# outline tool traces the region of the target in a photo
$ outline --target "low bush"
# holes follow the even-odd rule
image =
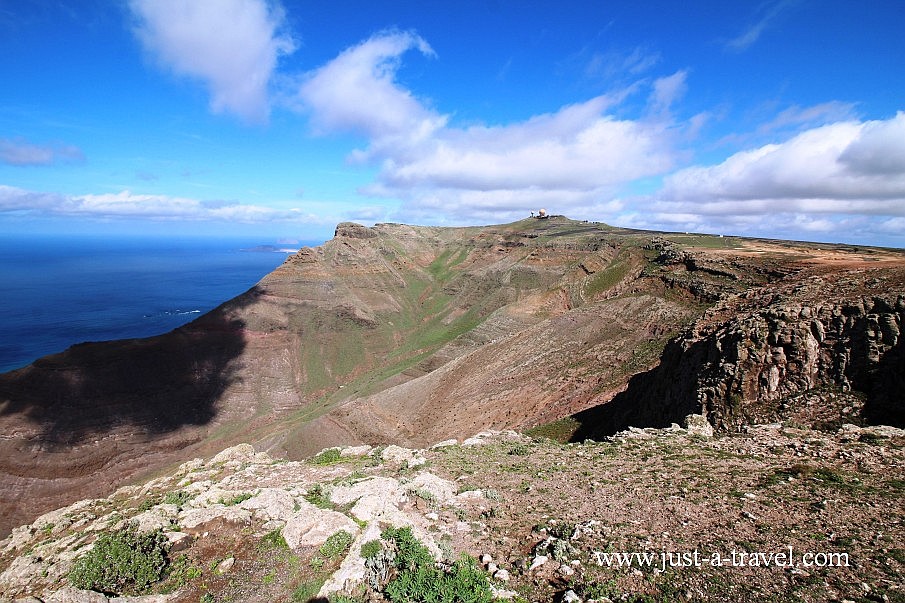
[[[382,538],[394,544],[396,553],[393,564],[397,574],[385,585],[384,594],[390,601],[401,603],[491,603],[493,598],[486,575],[473,558],[464,555],[448,569],[439,568],[428,549],[412,535],[410,528],[389,528],[382,533]]]
[[[68,576],[69,583],[78,589],[93,590],[108,595],[131,595],[140,594],[151,584],[161,579],[167,566],[168,541],[160,530],[147,534],[140,534],[133,524],[122,530],[101,535],[91,550],[83,557],[76,562]]]
[[[336,463],[342,460],[341,452],[339,448],[328,448],[321,452],[312,459],[312,462],[317,465],[328,465]]]

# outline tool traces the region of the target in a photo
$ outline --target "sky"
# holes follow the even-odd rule
[[[456,225],[494,224],[521,219],[538,210],[623,227],[905,247],[905,4],[900,0],[767,0],[755,2],[639,0],[391,0],[0,0],[0,234],[71,234],[252,235],[288,241],[328,239],[339,221]]]

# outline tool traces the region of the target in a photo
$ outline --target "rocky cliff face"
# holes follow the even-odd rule
[[[333,239],[321,247],[303,249],[247,292],[179,330],[151,339],[80,345],[0,377],[0,483],[4,496],[0,514],[0,533],[50,509],[177,465],[188,456],[205,455],[244,440],[276,456],[298,459],[333,444],[390,443],[418,446],[487,429],[527,429],[581,413],[579,435],[632,425],[649,426],[704,410],[718,427],[731,430],[746,422],[784,418],[806,421],[899,421],[902,349],[903,254],[890,251],[633,231],[555,217],[497,226],[460,228],[340,224]]]
[[[628,388],[609,404],[583,415],[581,436],[598,435],[634,425],[667,425],[692,412],[704,413],[718,429],[734,431],[751,424],[790,422],[817,428],[837,428],[843,422],[877,423],[905,426],[905,346],[901,334],[905,311],[905,291],[900,270],[861,270],[825,271],[818,275],[798,277],[727,297],[707,311],[694,325],[666,346],[659,366],[632,379]]]

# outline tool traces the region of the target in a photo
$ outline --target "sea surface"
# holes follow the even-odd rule
[[[62,351],[75,343],[150,336],[167,332],[188,322],[248,289],[285,260],[287,251],[269,241],[256,239],[164,238],[30,237],[0,235],[0,373],[24,366],[41,356]],[[304,242],[290,247],[316,245],[322,242]]]

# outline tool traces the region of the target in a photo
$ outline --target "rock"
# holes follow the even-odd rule
[[[345,531],[354,536],[358,534],[360,530],[359,526],[345,514],[330,510],[321,509],[307,502],[299,511],[288,520],[281,533],[288,546],[294,550],[304,546],[320,546],[331,536],[340,531]]]
[[[456,494],[458,487],[454,482],[441,478],[433,474],[425,472],[418,475],[410,482],[405,485],[406,489],[412,492],[420,490],[428,492],[436,500],[441,503],[448,501],[453,498]]]
[[[401,513],[394,499],[377,495],[368,495],[360,498],[350,510],[349,513],[360,521],[372,521],[379,518],[384,518],[384,519],[396,517]]]
[[[330,501],[338,505],[347,505],[366,496],[377,496],[389,500],[394,506],[402,495],[404,490],[398,480],[385,477],[373,477],[356,482],[349,486],[336,486],[329,493]]]
[[[233,461],[237,461],[241,462],[254,460],[255,454],[255,450],[253,446],[247,443],[243,443],[226,449],[214,456],[208,464],[213,465]]]
[[[167,602],[177,598],[178,593],[137,596],[116,597],[108,599],[109,603],[167,603]]]
[[[505,569],[501,568],[492,574],[492,577],[497,580],[504,582],[508,582],[510,579],[510,573]]]
[[[562,603],[581,603],[582,599],[572,590],[567,590],[563,595],[561,599]]]
[[[174,475],[174,477],[181,477],[200,469],[205,466],[205,461],[201,458],[195,458],[182,464],[181,464]]]
[[[503,589],[498,588],[491,584],[490,587],[491,593],[495,600],[500,599],[507,600],[512,599],[518,596],[518,593],[514,591]]]
[[[715,434],[712,426],[704,415],[698,414],[689,414],[684,419],[684,426],[689,435],[695,435],[710,438]]]
[[[431,450],[435,450],[447,447],[458,445],[458,439],[448,439],[435,444],[430,447]]]
[[[403,464],[408,464],[411,460],[415,458],[415,451],[395,445],[388,445],[381,453],[381,458],[386,462],[393,462]]]
[[[465,447],[477,446],[481,446],[489,444],[495,441],[526,441],[530,439],[511,430],[509,431],[483,431],[471,437],[464,440],[461,445]]]
[[[224,574],[231,570],[235,563],[235,557],[228,557],[220,562],[216,567],[215,571],[219,574]]]
[[[287,521],[295,512],[295,498],[285,490],[277,488],[263,488],[253,497],[240,503],[238,507],[251,511],[255,517],[268,521],[272,520]]]
[[[340,457],[360,457],[367,456],[373,449],[373,447],[369,445],[363,445],[359,446],[347,446],[340,449]]]
[[[4,586],[4,591],[13,590],[9,587],[14,587],[27,588],[32,581],[42,575],[46,567],[45,564],[33,556],[29,555],[24,555],[14,558],[12,562],[0,576],[0,585]]]
[[[360,555],[361,545],[367,542],[380,539],[382,528],[375,523],[371,523],[353,540],[347,555],[341,563],[339,569],[330,576],[325,582],[318,593],[319,597],[326,598],[337,592],[349,591],[356,586],[364,582],[366,574],[364,560]]]
[[[343,237],[347,238],[364,239],[376,238],[378,236],[376,231],[372,229],[356,223],[350,222],[343,222],[338,224],[335,230],[334,237],[339,238]]]
[[[456,494],[455,499],[458,501],[465,500],[484,499],[484,492],[481,490],[467,490]]]
[[[546,563],[550,559],[545,555],[536,555],[528,569],[529,572],[537,568]]]
[[[185,550],[190,546],[194,540],[193,536],[187,533],[179,531],[181,532],[166,532],[165,535],[167,538],[170,545],[169,551],[173,553]]]
[[[196,509],[190,509],[182,511],[179,515],[178,524],[183,530],[192,533],[198,533],[204,530],[204,526],[209,523],[216,521],[220,521],[228,524],[241,525],[250,524],[252,515],[250,511],[236,507],[223,507],[221,506]]]
[[[81,590],[69,587],[65,587],[56,591],[46,598],[46,603],[107,603],[108,598],[99,593],[92,591]]]
[[[177,517],[177,513],[167,513],[159,508],[155,508],[150,510],[143,512],[133,518],[139,533],[150,533],[159,530],[164,530],[170,527],[172,522]]]

